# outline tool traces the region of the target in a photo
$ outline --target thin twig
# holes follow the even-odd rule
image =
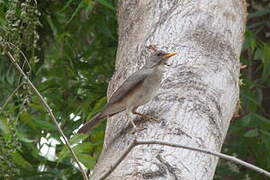
[[[101,176],[100,180],[105,180],[113,171],[123,160],[135,146],[139,145],[143,145],[147,144],[168,146],[177,148],[181,148],[190,150],[200,152],[211,155],[219,157],[219,158],[234,162],[235,163],[246,167],[264,175],[268,177],[270,177],[270,172],[251,164],[232,156],[221,153],[208,150],[204,149],[187,146],[171,143],[159,141],[138,141],[135,139],[126,149],[119,158],[111,167],[111,168]]]
[[[4,103],[1,108],[1,110],[4,110],[5,106],[6,106],[15,94],[21,87],[23,84],[22,82],[21,84],[20,84],[15,88],[17,89],[13,89],[15,90],[9,95]]]
[[[10,60],[15,67],[28,83],[40,99],[45,108],[49,114],[51,118],[57,127],[57,128],[64,140],[67,147],[71,153],[77,164],[83,176],[84,180],[88,180],[88,178],[84,170],[83,169],[82,165],[80,163],[78,158],[72,148],[71,145],[68,140],[61,128],[56,119],[52,111],[52,110],[47,103],[43,97],[36,88],[31,81],[23,71],[19,65],[16,62],[14,58],[10,52],[7,52],[7,53],[10,58]]]
[[[23,57],[25,61],[23,62],[27,62],[25,63],[29,66],[28,67],[30,70],[31,72],[31,66],[28,60],[22,50],[19,48],[14,44],[10,42],[8,42],[8,44],[13,46],[14,47],[18,50],[19,50]],[[23,66],[24,68],[24,63]]]

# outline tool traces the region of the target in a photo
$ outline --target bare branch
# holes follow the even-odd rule
[[[143,145],[147,144],[167,146],[172,147],[186,149],[203,153],[215,156],[225,160],[231,161],[235,163],[246,167],[264,175],[268,177],[270,177],[270,172],[244,161],[232,156],[217,152],[212,151],[205,149],[198,148],[187,146],[171,143],[159,141],[138,141],[135,139],[126,149],[115,163],[112,165],[110,169],[105,172],[103,176],[99,179],[102,180],[103,180],[107,178],[113,171],[124,159],[135,146],[139,145]]]
[[[54,115],[52,110],[47,103],[43,97],[36,88],[31,81],[23,71],[19,65],[16,62],[14,58],[10,52],[7,52],[7,53],[10,58],[10,60],[12,63],[23,77],[28,83],[40,99],[43,105],[49,114],[51,118],[57,127],[57,128],[64,140],[67,147],[71,153],[79,168],[83,176],[84,180],[88,180],[88,178],[84,170],[83,169],[82,165],[81,165],[77,156],[73,150],[70,143],[69,143],[68,139],[65,135],[57,121]]]
[[[8,42],[8,45],[11,45],[18,50],[19,50],[23,57],[25,61],[24,60],[23,68],[25,64],[25,62],[28,66],[28,67],[30,70],[31,72],[31,66],[28,60],[22,50],[12,43],[10,42]]]

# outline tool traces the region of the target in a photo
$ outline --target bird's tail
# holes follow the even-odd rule
[[[82,133],[84,134],[88,132],[90,130],[105,117],[100,113],[99,113],[95,116],[89,121],[84,124],[83,127],[80,128],[78,132],[78,133]]]

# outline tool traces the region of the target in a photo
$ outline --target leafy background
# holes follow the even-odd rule
[[[74,132],[81,123],[92,116],[103,107],[106,101],[106,88],[114,69],[114,61],[117,47],[116,0],[76,0],[58,1],[48,0],[44,1],[26,0],[0,0],[0,48],[1,52],[0,61],[0,148],[0,179],[22,179],[26,180],[37,179],[79,179],[81,175],[68,151],[64,146],[54,125],[37,97],[31,90],[20,75],[16,71],[4,53],[10,51],[47,101],[53,110],[65,133],[69,138],[82,163],[89,169],[93,168],[102,148],[105,125],[104,121],[88,135],[82,136],[74,135]],[[241,71],[241,106],[240,110],[232,121],[226,140],[223,147],[223,152],[231,154],[264,168],[270,171],[270,48],[270,6],[267,0],[249,0],[249,13],[241,60],[243,67]],[[262,175],[228,162],[220,161],[215,176],[215,180],[250,179],[259,180],[266,179]]]

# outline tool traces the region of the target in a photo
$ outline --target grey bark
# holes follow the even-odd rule
[[[170,59],[171,66],[168,67],[157,96],[150,102],[139,109],[140,112],[160,118],[160,122],[145,121],[138,117],[134,116],[135,120],[139,126],[147,127],[144,131],[132,134],[132,127],[129,123],[124,112],[109,119],[107,125],[104,147],[93,174],[93,179],[97,180],[117,159],[123,151],[135,137],[142,140],[159,140],[191,146],[204,148],[214,151],[220,151],[232,116],[239,98],[239,59],[246,21],[246,5],[245,0],[120,0],[118,10],[119,40],[116,64],[116,71],[109,86],[108,98],[130,74],[139,69],[145,62],[147,54],[145,46],[155,43],[160,48],[168,52],[176,51],[179,55]],[[115,180],[122,179],[144,179],[167,180],[171,179],[186,180],[209,180],[213,178],[218,158],[197,152],[157,145],[144,145],[135,147],[131,152],[107,179]]]

